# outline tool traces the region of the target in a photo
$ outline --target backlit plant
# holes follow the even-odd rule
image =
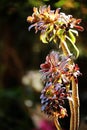
[[[78,31],[84,31],[83,27],[79,26],[81,19],[76,19],[71,15],[66,15],[65,13],[61,12],[60,13],[60,8],[59,8],[55,10],[51,10],[50,6],[44,6],[39,8],[34,7],[32,16],[27,16],[27,21],[32,24],[29,27],[29,31],[33,26],[35,29],[36,34],[38,31],[42,32],[40,34],[40,38],[43,43],[48,43],[53,42],[59,45],[59,49],[57,53],[57,51],[51,51],[46,57],[46,62],[40,65],[41,70],[40,71],[42,75],[42,81],[44,85],[44,87],[41,93],[40,100],[41,98],[41,110],[46,114],[53,119],[56,126],[58,130],[62,129],[59,123],[59,118],[63,118],[66,116],[68,116],[67,112],[67,108],[65,108],[65,101],[68,100],[69,102],[71,116],[70,119],[70,130],[78,130],[79,124],[79,103],[78,84],[78,76],[82,73],[80,73],[78,65],[74,63],[75,57],[76,59],[79,55],[79,51],[76,45],[75,46],[76,40],[76,36],[78,36]],[[72,53],[70,49],[68,44],[71,44],[75,51],[75,53]],[[62,54],[60,54],[60,49],[62,50]]]

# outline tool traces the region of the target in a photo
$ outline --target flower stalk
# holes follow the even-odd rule
[[[69,101],[70,111],[71,116],[70,119],[70,130],[78,130],[79,126],[79,102],[78,85],[78,81],[77,77],[80,75],[79,66],[74,63],[74,59],[72,57],[76,52],[76,59],[79,55],[79,51],[75,44],[76,42],[76,36],[78,36],[78,31],[84,31],[83,27],[79,26],[81,19],[76,19],[71,15],[66,15],[65,13],[61,12],[60,13],[60,8],[59,8],[55,10],[51,10],[50,6],[44,6],[39,8],[34,7],[32,16],[27,16],[27,21],[33,25],[29,25],[29,32],[32,27],[36,28],[35,29],[35,32],[41,31],[40,36],[40,40],[44,43],[49,43],[51,42],[58,43],[58,40],[60,40],[59,46],[61,47],[62,51],[62,55],[59,53],[55,51],[50,52],[46,57],[46,62],[40,65],[41,70],[40,71],[42,75],[42,81],[44,85],[44,87],[41,93],[40,100],[41,98],[41,110],[50,117],[52,117],[56,126],[57,130],[62,130],[62,128],[59,123],[58,119],[61,118],[65,118],[63,117],[68,116],[67,112],[67,108],[65,108],[65,101],[67,100]],[[71,44],[74,49],[75,53],[72,54],[70,49],[68,47],[68,42],[71,43]]]
[[[74,103],[72,98],[68,97],[70,108],[71,115],[70,120],[70,130],[75,130],[75,121],[74,118],[75,120],[74,109]]]
[[[62,130],[62,129],[58,121],[58,118],[55,117],[54,119],[54,123],[57,129],[58,130]]]
[[[73,75],[71,79],[72,85],[72,100],[69,100],[70,110],[71,114],[70,123],[70,130],[78,130],[79,126],[79,100],[78,85],[78,80],[76,77],[75,79]],[[61,46],[62,46],[63,53],[67,56],[68,55],[70,55],[70,52],[66,44],[65,45],[63,41]],[[74,61],[69,61],[72,62]]]
[[[64,55],[66,56],[70,56],[71,55],[70,50],[69,50],[65,41],[62,41],[61,43],[61,47]]]
[[[72,90],[73,94],[72,92],[72,98],[74,102],[74,113],[75,119],[74,117],[75,121],[75,130],[78,130],[79,126],[79,100],[78,87],[78,80],[73,77],[72,78]]]
[[[73,105],[75,105],[74,100],[74,96],[76,92],[75,90],[75,93],[72,89],[72,95],[74,95],[70,98],[68,97],[70,109],[71,114],[70,121],[70,130],[77,130],[75,129],[76,123],[75,116],[77,118],[75,114],[76,114],[75,106]],[[62,42],[61,45],[63,52],[66,56],[71,54],[70,53],[70,52],[66,44],[64,43],[66,42]],[[75,85],[75,82],[72,82],[72,86],[73,86],[72,88],[76,87],[73,85]],[[70,90],[69,86],[68,88],[68,92]],[[71,60],[70,62],[72,62]],[[72,80],[73,81],[73,77]],[[77,108],[76,107],[76,109],[77,109]],[[78,109],[79,109],[79,108],[78,107]]]

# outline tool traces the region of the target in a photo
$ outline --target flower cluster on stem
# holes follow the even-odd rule
[[[40,100],[41,98],[41,110],[50,117],[52,117],[54,120],[55,125],[58,130],[61,130],[61,127],[58,121],[59,118],[63,118],[66,116],[68,116],[67,112],[67,108],[65,106],[65,101],[68,100],[69,102],[71,115],[70,124],[70,130],[78,130],[79,124],[79,103],[78,84],[78,76],[82,73],[80,73],[78,65],[74,63],[73,55],[70,50],[68,46],[68,42],[70,42],[75,50],[76,52],[76,57],[80,56],[79,55],[79,51],[75,44],[76,40],[76,36],[78,36],[78,31],[84,31],[83,27],[79,25],[81,21],[81,19],[76,19],[71,15],[66,15],[65,13],[61,12],[60,13],[60,8],[59,8],[55,10],[51,10],[50,6],[43,6],[39,8],[39,9],[35,7],[33,8],[33,12],[32,16],[27,16],[27,21],[32,24],[29,26],[29,30],[33,27],[35,28],[35,32],[41,31],[40,36],[41,41],[44,43],[48,43],[52,42],[57,43],[60,39],[59,45],[62,49],[63,54],[61,54],[56,51],[51,51],[46,57],[46,61],[40,65],[40,71],[42,75],[42,81],[44,85],[44,87],[41,93]]]

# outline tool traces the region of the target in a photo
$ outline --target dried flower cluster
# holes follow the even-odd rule
[[[44,6],[42,6],[44,7],[40,7],[38,11],[38,8],[35,7],[33,8],[33,12],[32,16],[28,16],[27,19],[28,22],[33,23],[29,28],[29,30],[33,27],[35,27],[36,33],[40,30],[41,32],[41,37],[40,35],[41,40],[45,43],[47,43],[53,40],[56,43],[59,37],[61,40],[62,36],[65,40],[65,36],[69,33],[69,35],[73,35],[73,33],[77,34],[78,36],[78,32],[77,32],[71,29],[76,28],[78,30],[83,31],[83,27],[82,27],[78,25],[81,21],[81,19],[76,19],[71,16],[73,15],[67,15],[64,13],[60,12],[60,8],[59,8],[55,10],[51,10],[49,5],[48,7]]]
[[[69,83],[71,81],[71,77],[73,76],[77,78],[78,75],[79,77],[80,73],[79,68],[77,64],[75,65],[74,63],[70,63],[71,59],[72,56],[65,57],[65,56],[57,54],[59,53],[55,51],[52,51],[51,53],[46,56],[46,60],[45,63],[44,63],[40,65],[41,69],[42,77],[43,77],[43,81],[48,82],[46,81],[57,82],[55,81],[63,82],[65,84]]]
[[[48,116],[52,117],[63,118],[67,115],[67,111],[66,110],[63,106],[64,105],[64,101],[67,97],[68,93],[67,95],[65,87],[61,87],[61,84],[57,83],[58,84],[53,84],[50,82],[51,83],[46,83],[46,85],[42,91],[41,93],[40,100],[41,98],[42,109],[41,107],[42,111],[44,111]]]
[[[56,126],[57,130],[61,130],[61,127],[58,121],[58,118],[63,118],[68,115],[67,113],[67,109],[65,106],[65,101],[68,100],[69,102],[70,110],[71,114],[70,121],[70,130],[78,130],[79,124],[79,103],[78,84],[78,79],[77,79],[80,74],[79,68],[77,64],[74,63],[74,60],[72,56],[71,51],[68,46],[69,41],[70,42],[76,52],[76,57],[78,57],[79,53],[79,51],[75,44],[76,42],[76,36],[78,36],[78,31],[83,31],[84,29],[79,24],[81,21],[81,19],[76,19],[71,15],[67,15],[64,13],[60,12],[60,8],[59,8],[55,10],[51,10],[50,6],[44,6],[39,8],[34,7],[32,16],[28,16],[27,19],[28,22],[32,24],[32,25],[29,26],[29,30],[33,27],[35,27],[36,34],[39,31],[41,31],[40,35],[40,39],[41,39],[43,43],[48,43],[52,41],[55,43],[58,43],[59,39],[60,40],[59,44],[63,52],[63,53],[61,56],[58,52],[54,51],[51,51],[46,57],[46,62],[40,65],[41,70],[40,71],[42,75],[42,80],[44,84],[44,87],[41,93],[40,100],[41,98],[41,102],[42,108],[41,106],[42,111],[48,115],[49,117],[53,117],[54,118],[54,122]]]
[[[41,93],[41,97],[39,98],[41,98],[42,110],[43,111],[47,114],[54,117],[55,116],[57,116],[59,118],[63,118],[67,115],[67,111],[66,110],[63,106],[64,104],[64,100],[66,100],[68,96],[69,97],[71,96],[71,92],[66,90],[66,86],[69,85],[70,85],[71,81],[71,77],[73,76],[77,78],[80,74],[78,66],[73,63],[74,64],[71,64],[69,63],[71,59],[70,60],[71,55],[70,57],[66,57],[61,55],[61,57],[56,51],[52,51],[51,53],[46,56],[46,60],[45,63],[44,63],[40,65],[41,69],[40,72],[41,70],[42,76],[42,80],[45,85],[45,86]]]

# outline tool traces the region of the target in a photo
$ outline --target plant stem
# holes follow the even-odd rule
[[[79,112],[77,102],[78,104],[78,99],[77,101],[75,97],[79,97],[78,96],[77,92],[78,94],[78,87],[76,90],[77,85],[76,87],[76,84],[74,80],[74,78],[72,75],[72,102],[70,99],[69,102],[71,115],[70,122],[70,130],[71,130],[77,130],[77,126],[78,121],[76,120],[78,120]],[[67,56],[69,56],[71,54],[67,46],[65,41],[63,42],[61,42],[61,46],[64,54]],[[72,61],[71,60],[71,62],[72,62]],[[70,89],[70,88],[69,87],[69,89]],[[75,96],[75,95],[76,95],[77,96]],[[76,128],[76,129],[75,129],[75,128]]]
[[[74,102],[72,98],[70,97],[68,97],[70,108],[71,113],[70,124],[70,130],[75,130],[75,126],[74,123],[75,125],[74,118]]]
[[[65,56],[69,56],[71,54],[69,50],[65,41],[63,41],[62,43],[61,41],[61,46],[64,54]]]
[[[78,80],[73,77],[75,76],[72,76],[72,93],[73,91],[72,96],[74,103],[74,108],[75,122],[76,122],[75,125],[75,130],[78,130],[79,124],[79,100],[78,87]]]
[[[54,120],[55,125],[57,129],[58,130],[62,130],[61,126],[60,125],[57,117],[55,117]]]

